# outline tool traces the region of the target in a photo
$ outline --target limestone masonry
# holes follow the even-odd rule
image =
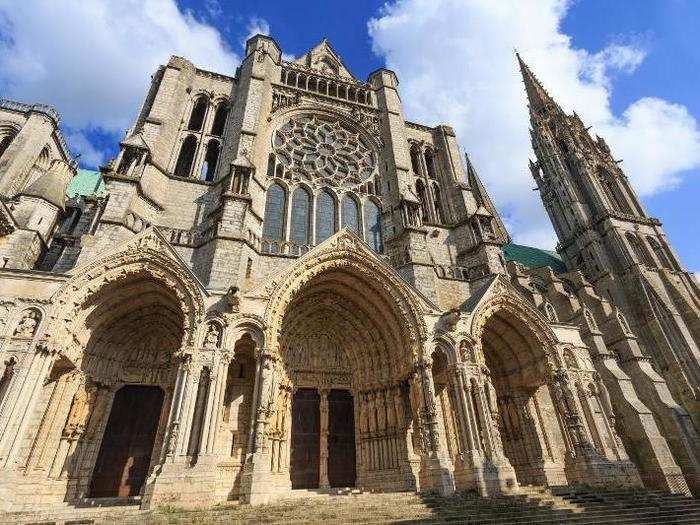
[[[363,81],[355,79],[325,39],[295,62],[286,62],[273,38],[258,35],[247,42],[245,59],[233,76],[203,70],[177,56],[156,71],[141,108],[116,157],[96,173],[77,169],[59,130],[59,114],[51,107],[0,100],[0,512],[131,499],[147,509],[156,506],[204,507],[235,498],[252,505],[288,496],[293,489],[356,487],[373,491],[476,492],[485,497],[519,492],[519,485],[641,487],[700,496],[700,288],[672,251],[659,221],[647,215],[603,138],[591,136],[577,114],[566,115],[517,56],[529,102],[534,160],[529,166],[559,239],[557,254],[513,244],[491,200],[449,125],[431,127],[405,121],[395,73],[380,68]]]

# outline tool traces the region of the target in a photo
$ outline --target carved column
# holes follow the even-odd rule
[[[320,453],[319,476],[319,487],[323,489],[329,488],[328,469],[328,459],[329,455],[328,448],[329,426],[329,406],[328,401],[329,389],[325,388],[318,388],[320,399]]]
[[[13,405],[8,407],[8,413],[4,423],[4,427],[0,429],[0,469],[11,468],[18,452],[29,419],[39,397],[43,383],[47,376],[53,363],[55,352],[39,343],[32,357],[31,363],[18,392]]]
[[[200,454],[212,455],[216,449],[216,440],[224,394],[227,377],[228,368],[231,358],[229,353],[224,351],[219,354],[211,381],[211,387],[209,388],[207,404],[203,426],[203,432],[200,444]]]
[[[177,450],[178,438],[181,431],[181,422],[187,391],[191,366],[191,354],[184,353],[176,356],[177,362],[176,380],[172,396],[167,428],[167,433],[164,439],[164,444],[161,450],[161,456],[160,460],[161,464],[167,461],[174,461]]]
[[[434,490],[443,495],[454,493],[454,482],[451,465],[445,451],[441,450],[438,426],[436,397],[432,374],[432,359],[424,355],[416,361],[414,371],[414,381],[417,387],[420,417],[422,428],[423,453],[421,458],[420,479],[421,490]]]

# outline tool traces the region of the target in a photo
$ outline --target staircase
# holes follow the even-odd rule
[[[185,510],[165,507],[154,511],[141,511],[135,504],[116,507],[100,507],[47,509],[36,513],[19,513],[0,515],[0,523],[38,524],[42,525],[104,523],[141,524],[240,523],[245,524],[330,523],[462,523],[485,525],[568,524],[587,525],[610,524],[621,525],[644,524],[683,525],[700,524],[700,499],[665,492],[642,490],[599,490],[567,487],[551,488],[524,486],[517,495],[483,499],[470,493],[446,497],[408,493],[371,493],[353,489],[334,489],[331,493],[318,491],[294,491],[291,498],[268,505],[250,506],[231,503],[200,510]]]

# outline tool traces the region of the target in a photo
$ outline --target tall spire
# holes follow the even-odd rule
[[[542,85],[522,59],[517,51],[516,54],[528,98],[531,114],[538,114],[544,107],[556,107],[556,103],[547,92]]]

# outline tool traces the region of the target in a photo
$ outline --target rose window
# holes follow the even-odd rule
[[[375,155],[358,133],[354,133],[336,121],[323,120],[314,116],[299,116],[287,122],[274,133],[273,144],[277,166],[281,165],[284,171],[284,176],[293,180],[303,180],[312,184],[350,187],[360,184],[376,173]]]

